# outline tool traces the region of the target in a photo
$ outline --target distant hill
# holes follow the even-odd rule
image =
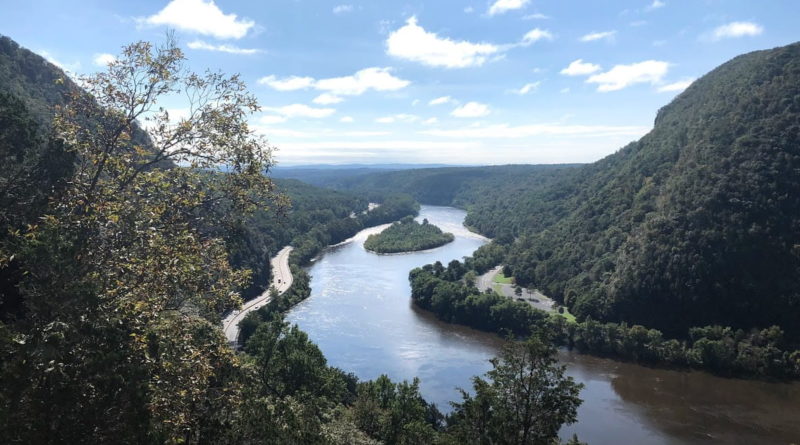
[[[373,199],[392,193],[407,193],[422,203],[438,205],[452,205],[465,208],[501,192],[515,193],[520,190],[527,190],[555,180],[579,164],[558,164],[554,165],[515,165],[472,167],[447,167],[392,171],[364,171],[350,175],[322,176],[315,181],[319,185],[356,192]]]
[[[279,165],[271,169],[271,177],[297,179],[310,184],[321,186],[331,186],[337,184],[345,178],[359,177],[365,175],[394,171],[414,169],[449,167],[443,164],[329,164],[314,164],[310,165],[286,166]]]

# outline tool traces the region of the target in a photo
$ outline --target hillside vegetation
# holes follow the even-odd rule
[[[583,166],[459,168],[367,175],[340,180],[335,186],[359,191],[382,184],[409,192],[423,203],[455,205],[469,209],[466,224],[495,239],[507,252],[505,260],[519,284],[538,288],[566,306],[581,319],[632,322],[659,329],[668,335],[686,337],[690,327],[715,324],[747,329],[779,325],[794,342],[800,335],[800,236],[800,43],[739,56],[699,79],[657,114],[654,129],[640,140],[595,163]]]
[[[273,182],[266,174],[272,164],[272,148],[247,126],[247,117],[259,108],[238,77],[214,73],[195,75],[186,70],[183,54],[171,39],[160,47],[142,41],[126,47],[106,73],[81,79],[85,90],[58,87],[68,84],[65,73],[5,38],[0,63],[0,153],[0,257],[0,443],[63,444],[88,443],[158,444],[199,443],[428,444],[475,442],[478,428],[488,420],[496,427],[479,435],[496,443],[514,441],[522,431],[537,431],[537,441],[554,442],[561,424],[575,422],[581,387],[556,362],[555,348],[536,340],[507,348],[484,379],[475,379],[474,398],[466,392],[449,419],[421,397],[418,380],[393,382],[386,375],[366,382],[331,366],[305,333],[286,324],[279,313],[287,306],[269,305],[269,319],[251,318],[244,353],[230,349],[220,327],[222,313],[239,305],[242,294],[262,285],[269,251],[290,240],[296,244],[291,269],[299,276],[283,305],[307,295],[308,278],[297,266],[332,241],[348,237],[361,228],[415,214],[419,205],[408,195],[385,196],[378,208],[365,213],[366,202],[353,196],[288,181]],[[196,113],[172,126],[165,112],[157,111],[148,137],[142,137],[138,121],[157,108],[158,99],[181,92],[195,99]],[[526,403],[510,406],[498,395],[511,392]],[[472,408],[488,405],[491,416]],[[295,200],[291,208],[282,190]]]
[[[425,220],[421,223],[416,222],[412,217],[406,217],[390,226],[380,233],[369,235],[363,246],[368,250],[379,253],[394,253],[416,251],[435,248],[453,241],[455,236],[451,233],[445,233],[438,227]]]

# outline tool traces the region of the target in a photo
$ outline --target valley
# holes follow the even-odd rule
[[[97,4],[32,1],[8,4],[0,17],[0,444],[289,445],[609,445],[797,444],[800,436],[800,44],[794,20],[800,10],[792,0],[704,2],[622,0],[618,3],[500,0],[479,3],[370,1],[335,4],[311,1],[262,4],[224,0],[162,0]]]
[[[444,411],[450,411],[449,402],[459,399],[456,388],[468,388],[472,375],[479,375],[490,369],[489,359],[496,355],[503,341],[501,337],[441,321],[411,304],[406,270],[440,260],[444,264],[469,255],[487,240],[468,231],[461,224],[466,215],[464,211],[448,207],[422,206],[417,221],[424,218],[457,236],[452,244],[428,251],[376,258],[362,247],[366,237],[386,227],[367,228],[345,243],[330,247],[309,267],[311,296],[288,312],[287,320],[307,332],[333,365],[354,373],[361,379],[373,379],[385,373],[394,380],[421,378],[421,394]],[[645,445],[676,444],[695,444],[738,441],[751,444],[789,443],[800,434],[800,426],[793,421],[796,406],[800,405],[800,383],[773,383],[716,377],[703,372],[654,368],[587,355],[561,349],[558,360],[567,365],[568,373],[586,386],[582,392],[583,404],[579,409],[577,423],[562,429],[561,436],[565,441],[575,432],[580,437],[592,437],[591,444],[635,443]]]

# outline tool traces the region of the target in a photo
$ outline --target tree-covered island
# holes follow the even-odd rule
[[[455,236],[451,233],[445,233],[438,227],[429,223],[426,218],[421,224],[409,216],[393,224],[381,233],[370,235],[364,243],[365,249],[378,253],[393,253],[417,251],[435,248],[453,241]]]

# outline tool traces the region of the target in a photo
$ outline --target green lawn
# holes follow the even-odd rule
[[[504,284],[512,284],[513,277],[507,277],[503,275],[502,270],[495,275],[493,280],[495,283]]]
[[[572,314],[569,312],[568,308],[564,307],[563,306],[564,312],[562,313],[555,312],[557,313],[565,318],[570,323],[576,323],[576,317]]]

